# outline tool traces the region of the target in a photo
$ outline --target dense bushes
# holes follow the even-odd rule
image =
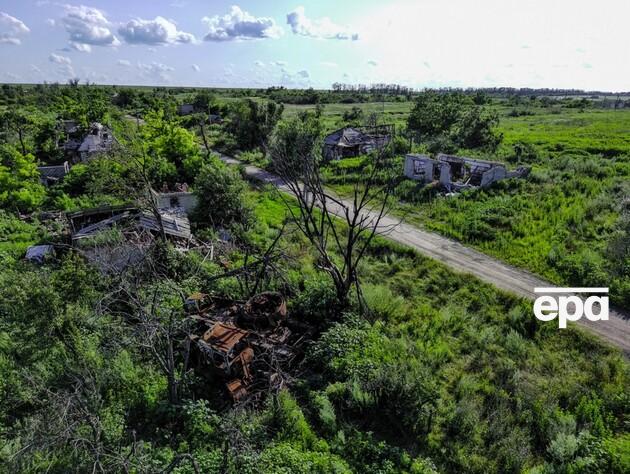
[[[496,112],[475,104],[471,98],[462,94],[452,93],[439,93],[428,91],[419,95],[415,100],[414,106],[408,118],[407,125],[408,129],[418,134],[422,140],[428,143],[431,152],[450,152],[460,148],[474,149],[479,148],[495,152],[503,137],[495,130],[499,122]]]
[[[245,182],[234,169],[230,169],[215,158],[211,161],[203,165],[194,183],[195,194],[198,199],[198,205],[195,212],[195,220],[201,223],[215,227],[229,227],[236,224],[247,226],[251,220],[251,212],[244,198],[244,192],[247,186]]]

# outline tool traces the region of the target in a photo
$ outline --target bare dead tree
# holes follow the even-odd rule
[[[354,286],[361,303],[362,299],[357,271],[360,262],[376,236],[388,234],[396,224],[384,224],[383,220],[392,208],[391,196],[398,181],[391,171],[383,147],[378,145],[369,155],[369,163],[362,178],[354,182],[349,196],[343,199],[326,188],[322,171],[323,159],[320,153],[319,127],[309,123],[313,118],[302,117],[278,126],[268,150],[275,170],[283,180],[281,190],[289,191],[296,201],[290,200],[281,195],[294,222],[318,253],[320,266],[332,278],[339,304],[343,307],[349,305],[349,293]]]

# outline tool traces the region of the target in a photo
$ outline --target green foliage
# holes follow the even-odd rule
[[[243,195],[247,185],[234,169],[229,168],[216,159],[214,159],[202,167],[194,183],[194,190],[199,203],[195,212],[195,218],[200,223],[217,227],[229,227],[238,224],[245,226],[249,224],[252,216],[251,211]]]
[[[408,118],[407,126],[411,130],[419,134],[421,138],[429,141],[431,152],[449,151],[459,148],[473,149],[478,148],[495,151],[501,141],[502,137],[496,130],[499,121],[497,113],[476,104],[467,96],[457,93],[441,93],[428,91],[419,95],[415,100],[415,105]]]
[[[0,145],[0,206],[6,209],[17,210],[23,212],[32,211],[41,205],[46,197],[45,188],[39,183],[39,173],[37,169],[37,165],[33,156],[29,154],[24,155],[9,145]]]
[[[260,103],[248,98],[248,100],[235,102],[230,106],[229,115],[229,122],[227,126],[228,131],[233,134],[239,147],[243,150],[249,150],[263,146],[267,141],[267,139],[282,116],[283,106],[271,101]]]
[[[151,181],[159,188],[164,184],[172,186],[177,182],[193,182],[202,167],[203,163],[199,147],[194,134],[183,128],[175,122],[166,119],[163,111],[148,114],[145,118],[146,124],[142,129],[142,138],[146,147],[146,151],[149,158],[148,163],[149,173]]]
[[[283,173],[296,173],[300,175],[304,167],[311,163],[317,162],[320,158],[319,154],[322,130],[320,121],[314,115],[308,114],[295,118],[283,120],[279,122],[271,138],[268,151],[272,161],[272,167],[283,170]]]

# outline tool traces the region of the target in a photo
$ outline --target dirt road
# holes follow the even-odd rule
[[[554,285],[526,271],[515,268],[452,240],[434,233],[425,231],[404,223],[393,217],[387,216],[381,220],[381,227],[388,230],[387,237],[394,241],[411,247],[423,254],[437,260],[458,271],[471,274],[482,280],[500,288],[531,300],[536,298],[534,287],[553,287]],[[578,323],[624,351],[630,358],[630,315],[611,309],[609,321],[591,322],[584,317]],[[254,166],[245,165],[245,173],[249,178],[274,185],[284,192],[290,191],[279,177]],[[222,155],[221,160],[228,164],[237,165],[242,164],[238,160]],[[333,213],[341,215],[341,208],[333,209]],[[558,324],[556,320],[546,324]]]

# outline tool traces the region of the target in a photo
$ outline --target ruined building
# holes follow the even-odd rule
[[[325,159],[330,160],[336,160],[349,157],[353,157],[373,151],[384,147],[391,141],[392,131],[392,126],[386,125],[372,127],[346,127],[338,130],[325,137],[322,153]]]
[[[404,171],[405,177],[427,184],[437,181],[446,192],[454,192],[479,187],[484,188],[489,186],[493,183],[502,179],[516,177],[520,178],[525,177],[529,174],[530,169],[526,167],[520,167],[513,171],[508,171],[503,163],[473,158],[460,157],[452,155],[440,154],[434,159],[426,155],[416,154],[408,154],[405,158]]]
[[[97,157],[110,151],[116,142],[114,137],[109,128],[97,122],[91,124],[87,133],[76,121],[68,120],[60,121],[60,127],[62,132],[63,138],[59,146],[63,149],[65,157],[72,163],[84,162]]]

